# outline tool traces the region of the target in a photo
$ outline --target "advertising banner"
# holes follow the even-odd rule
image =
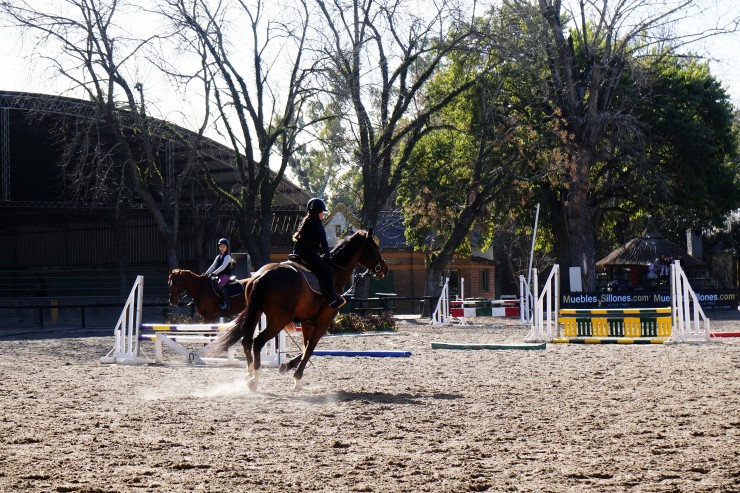
[[[646,291],[585,292],[561,294],[561,308],[645,308],[670,306],[670,290],[664,290]],[[702,309],[738,309],[738,291],[731,289],[705,289],[695,291]]]

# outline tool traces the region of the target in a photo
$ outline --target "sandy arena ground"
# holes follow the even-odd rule
[[[265,371],[258,394],[246,390],[245,370],[236,368],[102,365],[98,360],[112,348],[112,336],[44,339],[0,338],[0,492],[299,492],[303,491],[360,492],[740,492],[740,338],[707,345],[640,346],[550,345],[539,351],[473,351],[431,350],[430,342],[520,342],[527,331],[505,320],[488,320],[485,326],[436,328],[410,323],[400,325],[398,335],[324,338],[319,349],[388,349],[413,351],[412,358],[359,358],[315,357],[306,371],[303,391],[292,391],[292,379],[273,370]],[[713,330],[740,331],[737,313],[712,321]]]

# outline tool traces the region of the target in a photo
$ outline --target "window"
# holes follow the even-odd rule
[[[449,295],[451,299],[457,298],[460,294],[460,272],[457,270],[451,270],[448,272],[449,282]]]
[[[488,269],[484,269],[480,271],[480,291],[483,292],[489,292],[489,271]]]

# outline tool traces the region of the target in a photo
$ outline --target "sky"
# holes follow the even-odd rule
[[[0,36],[3,41],[0,45],[0,56],[3,61],[3,65],[0,71],[0,90],[35,92],[81,97],[80,93],[70,95],[68,83],[62,80],[50,80],[50,73],[44,69],[43,62],[31,56],[34,46],[26,40],[22,40],[15,30],[0,24]],[[727,90],[734,105],[740,109],[740,32],[716,37],[693,44],[691,50],[708,57],[711,71]],[[698,30],[727,22],[740,16],[740,0],[703,0],[698,3],[705,12],[686,19],[679,25],[679,30]],[[183,110],[189,103],[167,95],[160,98],[158,108],[160,115],[154,110],[155,115],[189,127],[197,128],[194,116],[185,115]],[[55,0],[33,0],[32,4],[56,3]],[[150,81],[148,88],[157,85]]]
[[[730,34],[722,35],[698,42],[692,49],[708,58],[711,72],[718,80],[722,82],[736,108],[740,108],[740,31]],[[740,0],[704,0],[703,7],[707,10],[700,16],[696,16],[685,20],[682,27],[687,30],[697,31],[707,28],[725,25],[735,19],[740,19]]]

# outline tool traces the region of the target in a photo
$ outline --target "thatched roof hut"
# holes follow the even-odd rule
[[[647,266],[648,263],[653,262],[663,256],[671,257],[675,260],[681,257],[684,268],[697,268],[704,267],[704,263],[661,235],[656,229],[644,232],[642,236],[634,238],[596,263],[597,269],[601,269],[636,266]]]

